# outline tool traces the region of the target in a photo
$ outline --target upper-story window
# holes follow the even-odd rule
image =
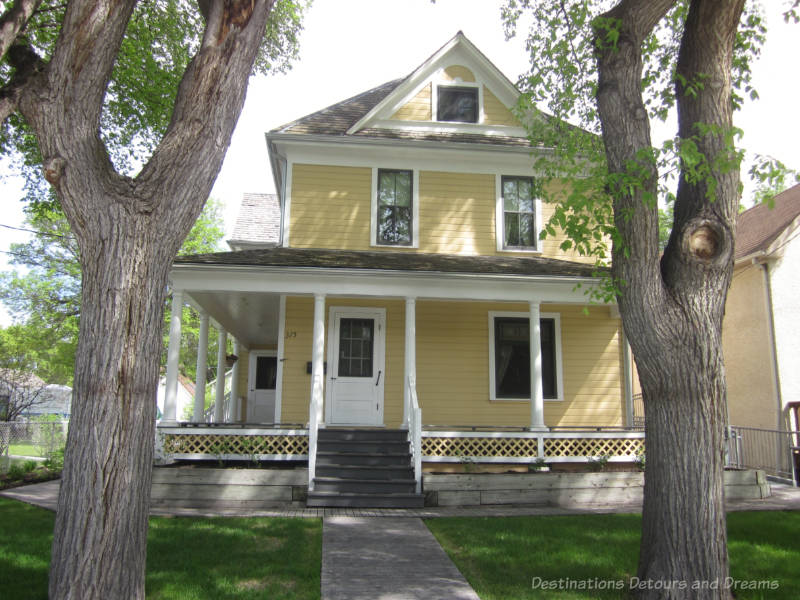
[[[413,239],[413,171],[405,170],[379,169],[377,179],[377,245],[392,245],[411,246]]]
[[[532,177],[510,176],[502,176],[501,187],[503,210],[503,248],[514,249],[528,249],[535,250],[537,246],[536,201]]]
[[[477,87],[457,86],[437,86],[437,121],[443,121],[473,123],[477,123],[479,119],[479,91]]]

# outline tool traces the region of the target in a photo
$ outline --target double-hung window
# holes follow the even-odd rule
[[[503,229],[503,248],[512,249],[526,249],[533,250],[537,248],[536,198],[534,188],[534,182],[531,177],[517,176],[502,176],[501,182]]]
[[[376,217],[376,244],[383,245],[412,246],[413,241],[414,207],[413,172],[409,170],[377,169]]]
[[[490,356],[491,380],[492,384],[491,399],[529,399],[531,394],[530,363],[530,318],[503,314],[490,314],[491,341]],[[550,400],[561,399],[559,365],[560,343],[559,319],[557,315],[551,316],[540,317],[540,342],[543,398]]]

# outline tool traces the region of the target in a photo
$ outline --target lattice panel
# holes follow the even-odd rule
[[[200,434],[166,434],[164,441],[164,449],[166,453],[173,454],[244,455],[267,455],[308,454],[308,438],[304,435],[222,435]]]
[[[644,451],[644,440],[636,438],[550,438],[544,440],[544,457],[568,457],[623,456],[635,459],[639,453]]]
[[[423,437],[422,442],[422,456],[461,457],[537,457],[537,438],[492,438],[470,437]]]

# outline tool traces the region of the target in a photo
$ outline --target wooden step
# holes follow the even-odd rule
[[[422,508],[424,504],[424,497],[420,494],[361,494],[330,492],[309,492],[307,502],[307,507],[342,507],[365,508]]]

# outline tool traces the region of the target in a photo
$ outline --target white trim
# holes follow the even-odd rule
[[[281,243],[283,247],[289,247],[290,237],[291,194],[293,175],[293,162],[286,158],[286,175],[284,181],[284,199],[282,215],[282,220]]]
[[[195,390],[194,397],[192,421],[196,423],[204,423],[206,381],[207,373],[207,357],[209,330],[209,314],[205,311],[199,311],[200,317],[200,324],[198,338],[198,354],[196,364]]]
[[[495,370],[495,353],[494,318],[499,317],[507,317],[529,319],[531,314],[527,312],[497,311],[488,311],[489,337],[489,400],[497,402],[515,402],[530,403],[530,398],[496,398]],[[564,400],[564,386],[562,352],[560,313],[540,312],[540,319],[554,319],[556,364],[556,380],[558,394],[556,398],[544,398],[544,402],[560,402]]]
[[[177,394],[181,331],[184,290],[173,286],[172,308],[170,317],[169,336],[165,390],[164,410],[162,416],[162,422],[177,423]]]
[[[533,439],[537,438],[550,439],[617,439],[644,439],[645,435],[644,431],[604,431],[600,432],[594,431],[552,431],[542,432],[516,431],[447,431],[427,430],[423,429],[422,438],[429,438],[441,437],[448,438],[466,437],[483,438],[516,438]]]
[[[257,357],[274,357],[278,358],[279,354],[276,350],[268,349],[270,350],[254,350],[250,351],[248,359],[248,408],[247,412],[250,413],[252,407],[251,402],[254,402],[255,388],[255,381],[257,369]],[[277,359],[276,372],[275,411],[274,409],[273,423],[279,423],[278,407],[277,374],[280,370],[281,363]],[[244,415],[244,421],[248,422],[248,415]]]
[[[504,242],[505,225],[504,222],[504,206],[502,186],[502,177],[528,177],[534,180],[535,176],[530,171],[525,174],[519,174],[511,172],[496,173],[495,177],[496,203],[496,248],[498,252],[511,253],[537,254],[541,255],[543,251],[542,245],[542,241],[539,237],[543,229],[542,216],[542,200],[539,196],[534,198],[534,215],[535,221],[534,246],[530,247],[505,247]]]
[[[458,132],[465,131],[461,126],[473,126],[473,132],[475,125],[482,125],[485,120],[483,83],[479,81],[473,82],[464,82],[459,79],[455,80],[442,80],[441,73],[445,70],[442,69],[436,73],[436,79],[431,79],[431,108],[432,120],[438,125],[445,124],[449,125],[452,129]],[[478,113],[476,122],[444,121],[439,119],[438,110],[438,92],[440,87],[476,88],[478,91]]]
[[[386,369],[385,365],[386,345],[386,309],[377,307],[335,306],[331,304],[329,308],[328,329],[328,349],[327,354],[328,372],[325,376],[325,422],[330,425],[384,426]],[[375,319],[378,331],[374,333],[375,338],[374,351],[374,367],[381,373],[378,385],[378,408],[375,423],[334,423],[332,418],[333,410],[333,386],[334,368],[336,364],[336,354],[338,350],[338,337],[336,333],[336,319],[342,316],[355,317],[366,317]]]
[[[376,128],[409,131],[415,131],[429,133],[460,133],[479,134],[489,136],[501,136],[526,138],[526,130],[521,127],[494,124],[470,123],[447,121],[383,120],[378,120],[372,125]]]
[[[514,302],[528,303],[533,295],[543,303],[568,303],[584,305],[589,303],[585,291],[598,285],[599,279],[590,277],[566,277],[422,272],[413,272],[355,269],[210,265],[197,265],[175,264],[170,275],[172,283],[188,291],[253,292],[293,295],[365,296],[387,298],[415,297],[421,300],[433,299]]]
[[[283,376],[285,356],[285,329],[286,307],[286,295],[282,294],[279,301],[279,312],[277,358],[278,362],[277,366],[276,385],[275,418],[275,422],[281,422],[282,412],[282,398]]]
[[[388,167],[384,166],[373,166],[371,170],[371,190],[370,195],[371,199],[370,212],[370,246],[374,247],[393,248],[419,248],[419,169],[411,167],[395,166]],[[377,197],[378,175],[378,171],[383,169],[388,170],[396,170],[411,171],[412,175],[412,241],[411,245],[379,244],[377,240],[377,216],[378,202]]]

